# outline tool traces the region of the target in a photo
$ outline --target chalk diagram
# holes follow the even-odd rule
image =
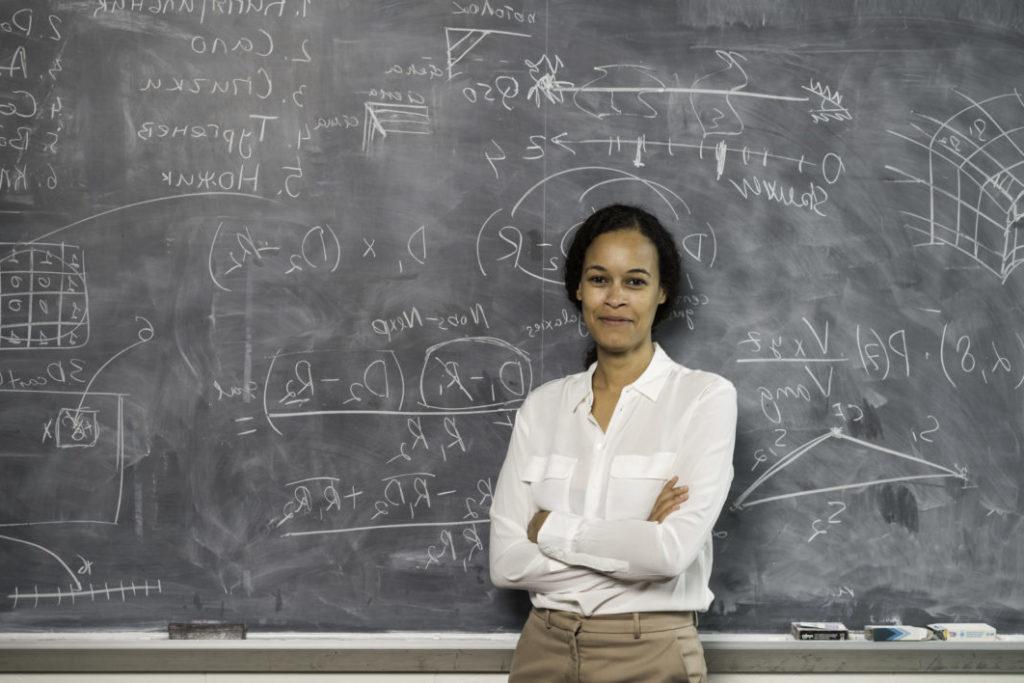
[[[927,155],[925,169],[911,172],[887,164],[885,168],[899,175],[895,182],[925,187],[926,194],[919,199],[917,209],[900,211],[906,219],[904,226],[926,238],[913,246],[939,246],[950,247],[967,256],[1004,283],[1024,259],[1024,125],[1016,125],[1024,121],[1024,100],[1017,90],[976,101],[962,91],[953,91],[969,104],[943,120],[919,113],[922,123],[910,124],[919,134],[912,137],[893,130],[887,132],[925,151]]]
[[[124,468],[125,394],[93,391],[94,381],[119,357],[152,340],[154,333],[151,323],[142,316],[134,316],[141,325],[136,340],[117,351],[95,370],[81,391],[0,388],[0,428],[5,437],[0,447],[0,464],[5,475],[0,479],[0,527],[46,524],[117,524],[121,504]],[[46,372],[53,372],[51,363]]]
[[[42,601],[70,608],[80,603],[147,597],[163,593],[161,580],[139,582],[127,579],[94,583],[87,580],[92,574],[90,562],[81,557],[79,563],[46,546],[19,536],[30,532],[30,528],[90,525],[117,525],[120,514],[124,484],[124,413],[126,394],[115,393],[0,389],[0,429],[5,435],[0,460],[0,545],[7,551],[18,552],[25,566],[34,566],[31,581],[45,581],[50,586],[41,590],[38,583],[10,587],[5,595],[12,609],[39,607]],[[24,425],[40,425],[39,431],[25,429]]]
[[[36,608],[41,600],[54,600],[60,605],[86,599],[139,596],[162,592],[162,585],[130,581],[113,586],[108,582],[101,588],[80,582],[79,577],[91,575],[91,561],[84,559],[77,572],[55,551],[41,544],[7,534],[7,529],[18,528],[21,533],[29,533],[29,528],[90,525],[117,525],[123,498],[125,466],[125,409],[127,394],[93,391],[93,383],[116,358],[153,339],[153,327],[144,317],[136,316],[141,325],[137,339],[112,355],[94,371],[82,391],[28,388],[0,388],[0,431],[5,435],[0,448],[0,532],[0,542],[6,551],[26,552],[25,563],[55,560],[29,572],[36,582],[40,571],[58,571],[70,575],[72,581],[41,592],[36,584],[28,592],[15,585],[7,595],[14,607],[30,605]],[[56,382],[64,372],[61,362],[47,365],[47,378]],[[37,245],[25,252],[46,252]],[[62,581],[49,575],[46,581]]]
[[[91,563],[80,556],[76,558],[83,562],[77,571],[62,557],[45,546],[23,539],[0,534],[0,543],[10,543],[35,555],[39,555],[56,563],[63,579],[66,573],[67,586],[56,585],[52,591],[40,591],[38,585],[33,585],[31,590],[24,590],[15,585],[6,596],[12,609],[39,607],[40,601],[52,600],[58,605],[74,606],[79,602],[95,602],[99,598],[109,602],[114,598],[124,602],[130,597],[147,597],[163,593],[162,581],[158,578],[152,583],[147,579],[140,585],[133,580],[119,579],[116,585],[111,585],[110,580],[102,582],[102,588],[90,580],[84,583],[80,576],[87,570],[91,570]]]
[[[401,104],[381,102],[366,102],[364,106],[364,120],[362,144],[362,152],[368,152],[376,140],[383,139],[392,134],[428,135],[432,132],[429,111],[427,105],[411,104]]]
[[[92,578],[94,561],[63,549],[57,552],[41,543],[12,535],[44,534],[45,529],[118,524],[124,493],[126,393],[93,391],[93,383],[117,358],[154,338],[153,325],[141,315],[134,318],[140,325],[136,338],[97,367],[82,391],[45,390],[37,388],[0,388],[0,551],[19,553],[19,566],[31,576],[26,589],[12,584],[6,596],[12,609],[39,607],[42,601],[69,609],[82,604],[149,597],[164,593],[161,579]],[[0,350],[58,350],[82,347],[89,342],[90,312],[83,248],[63,242],[44,242],[56,234],[114,213],[153,203],[188,200],[200,196],[234,196],[268,201],[261,197],[232,192],[199,192],[147,199],[100,212],[55,229],[28,242],[0,242]],[[64,383],[66,370],[59,360],[46,365],[47,381]],[[21,299],[20,310],[12,310],[8,302]],[[53,590],[39,589],[42,581],[53,582]],[[6,586],[15,579],[11,575],[0,577]]]
[[[0,351],[12,349],[35,349],[76,348],[87,344],[89,333],[88,295],[82,250],[77,246],[62,243],[22,243],[0,242]]]
[[[571,92],[573,103],[578,110],[597,119],[604,119],[611,116],[636,116],[642,118],[658,118],[659,112],[646,98],[657,92],[664,92],[668,85],[656,75],[653,69],[642,65],[622,64],[610,64],[592,67],[598,75],[576,89],[572,83],[555,81],[547,88],[556,93]]]
[[[486,38],[493,35],[526,38],[531,38],[530,34],[519,32],[485,29],[480,29],[461,27],[445,27],[445,50],[447,66],[447,76],[449,81],[459,74],[452,69],[467,56],[470,52]]]
[[[729,507],[734,510],[743,510],[760,504],[813,495],[901,482],[941,479],[956,479],[966,484],[967,474],[965,469],[952,468],[859,439],[843,433],[838,427],[801,444],[775,463],[740,494]],[[829,486],[819,486],[822,482],[821,471],[825,469],[833,479],[844,482]],[[875,477],[852,482],[848,479],[861,479],[860,469],[869,469]],[[815,477],[805,476],[802,470],[815,469]],[[851,444],[853,448],[835,448],[843,444]],[[803,467],[790,468],[798,461]]]
[[[666,218],[670,215],[677,224],[692,214],[690,208],[683,198],[665,185],[622,170],[601,166],[580,166],[551,174],[528,188],[509,209],[496,209],[483,221],[477,233],[476,246],[477,265],[482,275],[489,276],[488,268],[510,268],[515,272],[546,283],[562,285],[560,262],[566,255],[571,237],[580,222],[576,221],[568,225],[552,225],[541,217],[543,212],[535,209],[530,201],[542,200],[546,193],[559,197],[559,202],[570,206],[573,196],[577,207],[573,212],[585,216],[594,210],[590,198],[592,193],[604,187],[621,183],[636,184],[649,201],[667,207]],[[538,231],[533,227],[548,223],[548,233],[556,236],[552,242],[543,237],[535,243],[527,243],[527,236]],[[709,242],[716,248],[713,237]]]
[[[125,393],[89,392],[89,406],[82,404],[87,395],[80,392],[0,389],[0,427],[5,435],[2,452],[4,466],[0,471],[17,472],[17,476],[4,476],[0,482],[0,528],[44,524],[116,523],[121,500],[123,478]]]
[[[715,50],[716,68],[694,79],[689,86],[680,85],[678,74],[670,78],[659,76],[655,69],[643,64],[605,64],[592,67],[596,75],[579,86],[560,77],[559,72],[565,66],[560,57],[544,55],[536,61],[526,60],[533,83],[527,96],[539,106],[543,100],[556,105],[569,100],[578,111],[599,120],[627,117],[654,119],[669,115],[669,126],[681,118],[670,113],[684,105],[688,110],[681,120],[695,119],[700,129],[698,140],[656,139],[643,134],[627,137],[616,135],[577,138],[564,132],[549,139],[552,144],[572,154],[577,145],[593,145],[607,148],[609,156],[631,146],[634,152],[633,167],[643,168],[645,156],[660,150],[674,157],[674,150],[693,150],[701,160],[707,158],[715,162],[716,179],[722,179],[728,157],[742,161],[743,168],[756,163],[766,168],[769,160],[793,163],[800,173],[823,165],[807,159],[803,154],[791,155],[770,152],[766,145],[742,143],[747,134],[739,103],[743,101],[806,104],[817,98],[817,107],[808,111],[815,123],[853,120],[852,114],[842,104],[842,95],[835,89],[812,79],[799,94],[791,95],[779,92],[763,92],[753,89],[746,69],[747,57],[735,51]]]
[[[689,107],[699,123],[703,137],[718,135],[740,135],[744,129],[742,118],[735,108],[733,98],[746,98],[803,103],[810,101],[807,95],[789,95],[749,90],[750,81],[741,63],[746,61],[746,57],[734,51],[716,50],[715,56],[721,64],[720,68],[696,78],[689,87],[670,84],[656,75],[649,66],[638,64],[606,64],[592,67],[598,75],[580,86],[551,77],[537,82],[537,86],[553,101],[551,94],[571,94],[574,105],[582,112],[599,119],[617,115],[631,115],[654,119],[659,115],[658,108],[648,99],[655,95],[687,95]],[[635,99],[635,106],[626,109],[617,101],[623,98]]]
[[[111,595],[120,598],[117,589],[109,586],[99,589],[81,583],[79,575],[54,550],[9,533],[29,533],[29,528],[86,525],[117,525],[122,500],[124,480],[124,411],[126,394],[88,392],[89,406],[83,404],[87,394],[80,392],[0,389],[0,429],[5,435],[0,457],[0,533],[0,543],[8,549],[25,553],[25,561],[53,559],[58,564],[52,568],[70,577],[70,583],[40,592],[36,585],[28,592],[16,586],[8,596],[13,607],[37,606],[41,600],[73,601]]]

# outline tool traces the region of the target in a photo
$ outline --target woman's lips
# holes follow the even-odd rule
[[[622,325],[626,325],[631,323],[631,319],[616,317],[603,317],[603,316],[598,319],[603,323],[609,325],[617,326]]]

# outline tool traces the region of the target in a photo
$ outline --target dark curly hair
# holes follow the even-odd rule
[[[669,315],[679,295],[682,273],[680,254],[670,233],[654,215],[638,207],[619,204],[615,204],[598,209],[581,224],[574,236],[565,259],[564,279],[567,296],[579,312],[583,304],[575,297],[581,280],[585,254],[592,242],[601,234],[621,230],[633,230],[641,233],[654,244],[658,257],[659,284],[666,296],[665,302],[658,306],[653,321],[655,327]],[[591,349],[587,356],[587,366],[596,359],[596,349]]]

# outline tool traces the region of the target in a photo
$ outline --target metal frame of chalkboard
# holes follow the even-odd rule
[[[257,634],[244,641],[169,641],[165,634],[101,634],[66,636],[9,633],[0,644],[0,673],[74,673],[113,672],[216,673],[236,672],[291,673],[402,673],[406,672],[507,673],[518,634],[409,634],[392,633],[315,635]],[[1024,673],[1024,636],[1007,636],[996,642],[960,642],[873,643],[865,640],[804,642],[791,640],[788,636],[708,634],[701,637],[709,669],[712,673],[932,673],[955,674]]]

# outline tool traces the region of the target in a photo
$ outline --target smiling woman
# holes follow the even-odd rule
[[[585,365],[596,361],[601,342],[596,333],[602,326],[591,324],[584,295],[589,294],[588,301],[597,302],[597,293],[610,291],[612,299],[604,310],[604,329],[610,329],[621,311],[614,310],[628,303],[622,295],[654,312],[647,321],[637,321],[630,327],[639,334],[646,332],[648,339],[653,328],[670,314],[671,304],[678,298],[681,276],[680,256],[672,237],[655,216],[638,208],[612,204],[592,214],[579,228],[568,251],[565,267],[565,285],[568,297],[580,311],[595,340],[595,346],[588,354]],[[625,291],[609,290],[609,270],[613,265],[619,268],[621,278]],[[653,296],[655,300],[653,304],[648,300]]]
[[[656,310],[667,298],[658,276],[657,255],[653,243],[639,232],[619,230],[602,234],[593,241],[586,252],[582,280],[577,287],[576,294],[586,325],[592,332],[597,348],[607,354],[626,355],[640,351],[651,344],[651,330]]]
[[[533,607],[513,659],[510,681],[706,681],[706,667],[696,629],[696,611],[706,611],[713,597],[708,587],[712,557],[712,530],[730,486],[736,420],[736,391],[730,382],[715,374],[687,368],[672,361],[652,339],[653,326],[669,315],[669,304],[677,299],[680,277],[679,256],[671,236],[653,215],[633,207],[614,205],[596,211],[578,229],[566,259],[565,286],[595,342],[587,370],[546,384],[531,393],[521,406],[491,506],[491,576],[497,586],[529,590]]]

